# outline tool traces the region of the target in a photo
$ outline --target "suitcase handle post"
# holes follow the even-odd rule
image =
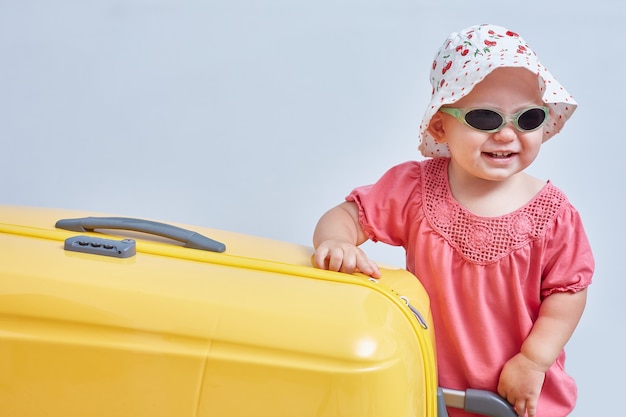
[[[183,242],[185,247],[216,252],[224,252],[226,248],[223,243],[216,241],[198,233],[179,227],[163,223],[141,219],[122,217],[83,217],[85,218],[65,219],[61,219],[56,222],[55,227],[62,229],[79,232],[85,232],[92,231],[96,229],[120,229],[152,234]]]
[[[444,388],[438,388],[438,417],[449,417],[445,406],[461,409],[473,413],[480,414],[491,417],[517,417],[518,415],[510,404],[502,397],[492,392],[483,390],[469,389],[465,391],[455,390]]]

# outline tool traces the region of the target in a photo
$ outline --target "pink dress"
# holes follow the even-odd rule
[[[455,389],[475,388],[496,391],[501,370],[506,361],[518,353],[537,316],[542,300],[554,292],[579,291],[590,285],[594,267],[593,256],[579,214],[561,191],[549,182],[530,202],[512,213],[498,217],[480,217],[467,210],[454,199],[449,189],[447,171],[449,158],[437,158],[419,162],[406,162],[388,170],[377,183],[355,189],[346,199],[359,205],[361,226],[370,239],[406,248],[407,269],[420,279],[430,296],[436,337],[440,386]],[[562,351],[555,363],[548,371],[538,406],[538,416],[564,417],[573,409],[577,395],[575,382],[564,370],[565,355]],[[450,416],[471,415],[450,410]]]

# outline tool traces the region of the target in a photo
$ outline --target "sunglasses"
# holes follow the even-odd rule
[[[549,109],[544,106],[534,106],[522,110],[512,115],[504,114],[496,110],[476,108],[470,109],[453,108],[443,107],[439,109],[442,112],[451,115],[471,128],[483,132],[490,133],[494,133],[503,129],[509,121],[513,123],[514,127],[521,132],[531,132],[540,128],[547,120],[549,113]]]

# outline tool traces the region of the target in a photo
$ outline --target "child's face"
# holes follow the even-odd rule
[[[507,123],[500,131],[492,133],[475,130],[448,114],[438,112],[433,118],[431,132],[441,143],[447,143],[450,151],[452,168],[457,172],[486,180],[499,181],[509,178],[525,169],[535,160],[543,140],[543,127],[529,132],[522,132],[516,129],[512,122]],[[482,108],[496,110],[504,114],[511,115],[529,107],[543,105],[539,88],[537,76],[524,68],[507,68],[494,69],[484,80],[477,84],[469,94],[449,107],[458,108]]]

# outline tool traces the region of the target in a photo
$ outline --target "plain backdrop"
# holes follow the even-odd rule
[[[497,23],[521,34],[539,55],[541,61],[578,101],[579,108],[560,134],[545,144],[530,173],[554,182],[580,211],[596,256],[597,268],[584,317],[568,347],[568,370],[579,383],[579,404],[573,416],[618,415],[625,367],[621,343],[626,309],[622,296],[625,286],[620,267],[623,254],[625,165],[623,85],[625,5],[606,0],[585,3],[562,1],[495,2],[490,0],[431,2],[400,0],[55,0],[0,0],[0,204],[69,208],[212,227],[310,245],[313,227],[323,211],[340,202],[353,187],[375,181],[388,167],[410,159],[422,159],[417,150],[419,122],[429,98],[428,72],[434,54],[449,33],[479,23]],[[403,251],[378,244],[366,244],[367,253],[384,264],[403,265]]]

